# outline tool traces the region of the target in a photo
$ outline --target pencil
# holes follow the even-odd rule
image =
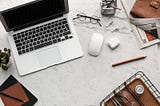
[[[110,1],[107,5],[107,8],[115,1],[114,0]]]
[[[141,57],[134,58],[127,60],[123,61],[113,64],[112,63],[112,67],[113,67],[123,64],[131,62],[142,59],[146,58],[148,56],[139,56]]]
[[[20,102],[24,103],[24,101],[20,99],[14,97],[1,92],[0,93],[0,94],[7,97]]]

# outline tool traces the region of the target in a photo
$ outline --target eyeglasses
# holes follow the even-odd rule
[[[100,22],[100,18],[99,20],[98,16],[92,15],[94,16],[88,16],[84,13],[81,13],[76,15],[77,17],[73,18],[73,20],[79,19],[80,21],[85,22],[89,22],[93,24],[97,24],[98,23],[101,28],[102,26]]]

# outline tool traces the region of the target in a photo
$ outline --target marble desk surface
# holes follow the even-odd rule
[[[13,57],[13,55],[11,59],[11,64],[8,71],[4,71],[0,70],[0,84],[2,84],[8,76],[12,74],[38,98],[38,102],[34,106],[97,106],[103,98],[107,95],[114,89],[128,78],[139,70],[142,70],[152,81],[160,91],[160,84],[159,80],[160,76],[160,73],[158,65],[158,47],[157,45],[141,50],[138,46],[136,38],[132,32],[129,24],[125,14],[123,10],[117,11],[114,17],[105,17],[101,16],[100,9],[100,0],[69,0],[70,9],[70,13],[72,17],[81,12],[85,13],[90,16],[95,15],[99,16],[101,18],[102,28],[97,25],[93,25],[89,23],[81,23],[76,20],[74,22],[77,33],[78,33],[80,42],[83,49],[84,55],[83,57],[69,62],[54,66],[44,70],[22,77],[19,76],[16,67]],[[102,33],[105,38],[101,53],[98,57],[93,57],[88,54],[88,48],[89,40],[94,32]],[[0,0],[0,11],[20,4],[22,4],[27,2],[31,0]],[[116,62],[130,58],[141,56],[142,55],[146,55],[147,57],[146,59],[133,62],[115,67],[110,66]],[[0,48],[6,47],[10,48],[7,38],[7,34],[0,22]],[[121,43],[119,47],[112,51],[107,45],[108,40],[115,37],[119,38]],[[114,21],[109,27],[105,27],[110,21]],[[121,8],[121,4],[119,2],[117,6]]]

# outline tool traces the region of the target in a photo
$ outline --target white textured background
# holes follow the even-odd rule
[[[158,65],[158,47],[157,45],[147,48],[143,50],[140,50],[137,44],[137,40],[131,30],[130,26],[124,13],[124,11],[117,11],[115,16],[111,18],[102,17],[100,13],[100,0],[69,0],[70,8],[70,13],[73,18],[77,13],[83,12],[90,16],[95,15],[101,17],[102,21],[103,28],[101,28],[97,25],[79,23],[76,21],[74,21],[77,32],[79,36],[79,39],[83,49],[84,55],[82,58],[78,59],[46,69],[23,77],[18,76],[17,70],[14,61],[13,56],[11,61],[12,63],[8,71],[0,71],[0,84],[11,74],[13,75],[34,94],[35,94],[38,99],[38,101],[35,106],[97,106],[102,99],[107,95],[114,89],[128,78],[139,70],[142,70],[152,81],[160,91],[160,73]],[[104,35],[105,41],[100,56],[96,58],[88,55],[88,44],[91,37],[94,32],[98,32]],[[6,9],[21,4],[22,4],[27,2],[31,0],[0,0],[0,10]],[[130,63],[116,67],[112,68],[111,64],[116,62],[130,58],[136,57],[142,55],[146,55],[147,57],[146,59]],[[0,22],[0,48],[9,47],[8,41],[6,36],[7,34],[4,29]],[[107,41],[114,37],[119,37],[121,44],[118,48],[114,50],[110,50],[107,45]],[[108,28],[106,30],[105,25],[113,19],[113,24]],[[120,30],[113,32],[109,31],[116,27]],[[120,3],[117,4],[121,7]]]

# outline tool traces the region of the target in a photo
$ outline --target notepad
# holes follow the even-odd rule
[[[29,100],[21,85],[19,84],[21,83],[17,83],[8,88],[2,91],[2,93],[9,95],[9,96],[17,98],[23,101],[23,102],[18,101],[11,98],[7,97],[3,95],[0,95],[5,105],[6,106],[19,106],[23,104],[24,104],[29,101]]]
[[[37,98],[28,90],[18,81],[11,75],[0,87],[0,94],[1,100],[4,105],[5,106],[32,106],[37,102]]]

